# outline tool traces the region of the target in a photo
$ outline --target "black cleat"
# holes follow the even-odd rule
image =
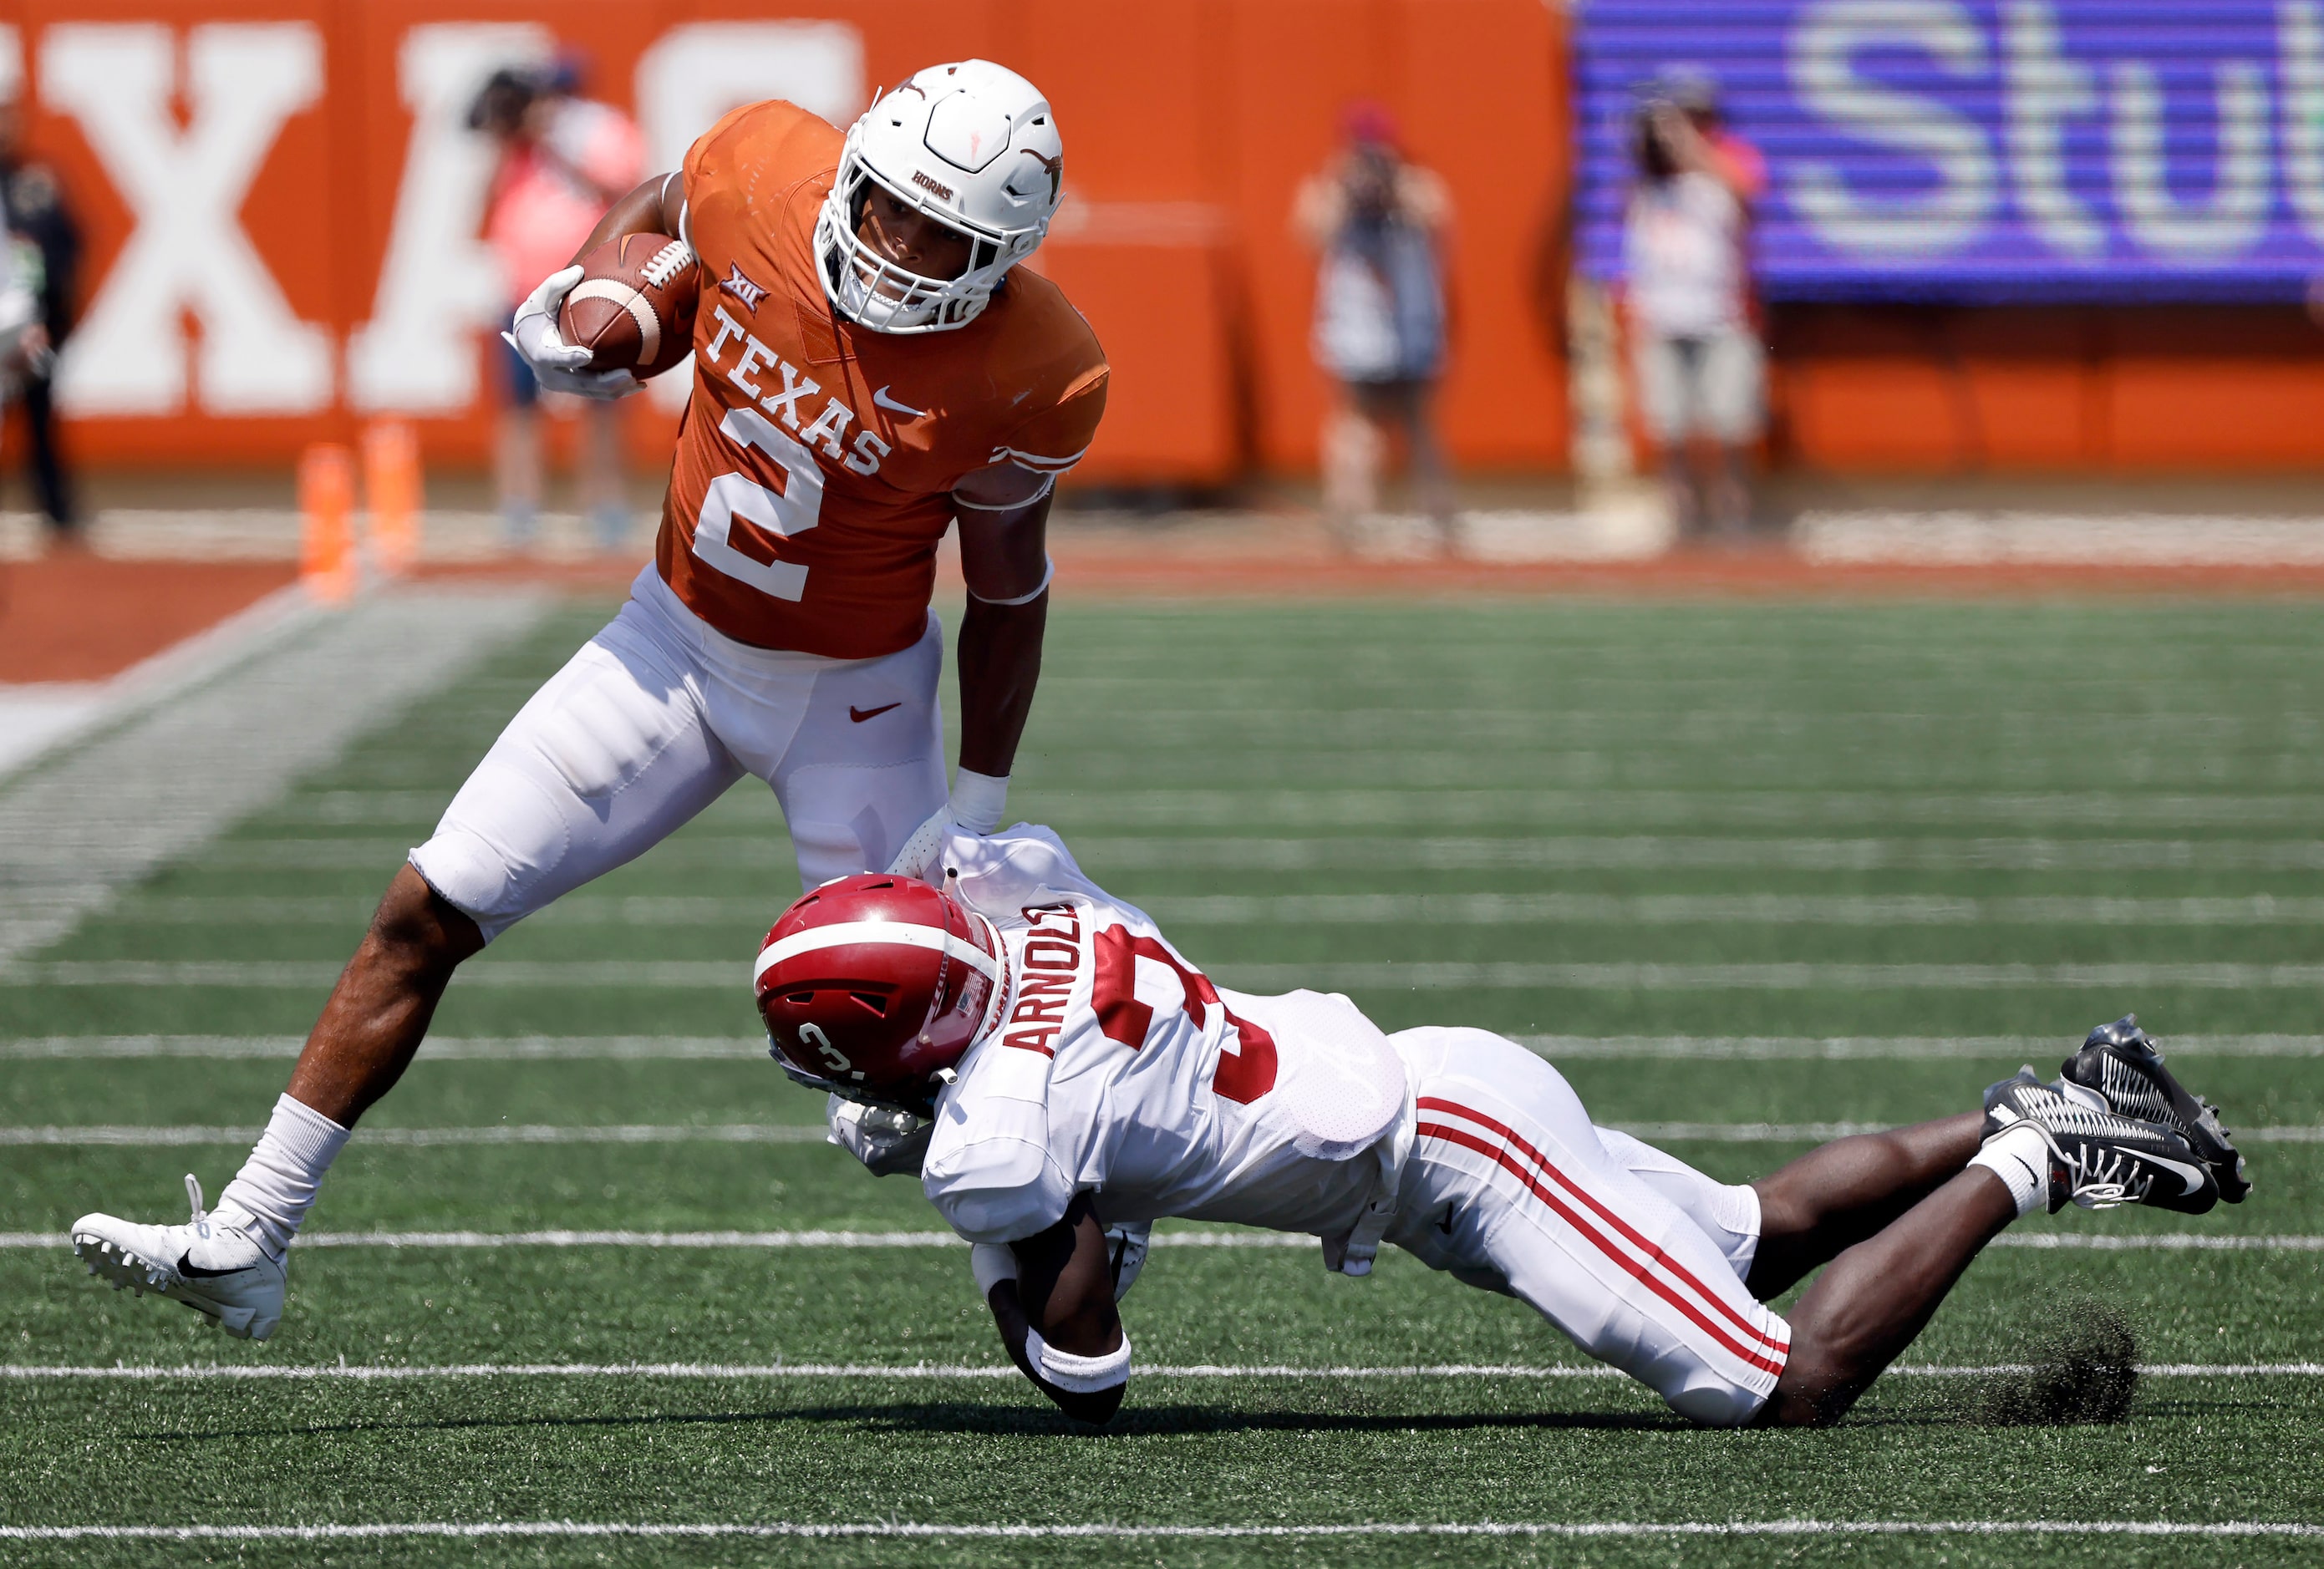
[[[2069,1202],[2098,1210],[2134,1202],[2190,1214],[2206,1213],[2217,1204],[2220,1191],[2213,1172],[2175,1128],[2120,1115],[2089,1104],[2080,1086],[2043,1084],[2030,1067],[2015,1078],[1989,1087],[1985,1096],[1987,1137],[2026,1125],[2040,1131],[2048,1148],[2047,1208],[2053,1215]]]
[[[2217,1107],[2189,1092],[2164,1066],[2163,1055],[2139,1027],[2135,1014],[2093,1030],[2080,1051],[2061,1064],[2062,1083],[2096,1092],[2115,1114],[2165,1125],[2180,1134],[2209,1170],[2223,1200],[2239,1204],[2250,1191],[2245,1161],[2220,1123]]]

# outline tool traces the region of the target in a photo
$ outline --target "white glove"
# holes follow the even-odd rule
[[[933,1123],[903,1111],[866,1106],[832,1094],[826,1102],[827,1141],[853,1154],[876,1177],[900,1173],[919,1176],[932,1134]]]
[[[1125,1298],[1141,1271],[1148,1252],[1152,1222],[1118,1222],[1106,1227],[1104,1232],[1110,1268],[1113,1281],[1114,1299],[1118,1303]]]
[[[963,768],[958,770],[947,803],[916,829],[887,867],[888,872],[940,884],[943,873],[943,851],[947,840],[957,835],[978,837],[991,834],[1001,823],[1009,776],[991,776]]]
[[[531,368],[542,390],[600,399],[614,399],[641,390],[643,385],[627,370],[589,371],[590,351],[563,341],[557,325],[564,299],[584,277],[584,269],[576,263],[549,275],[517,309],[511,329],[501,335]]]

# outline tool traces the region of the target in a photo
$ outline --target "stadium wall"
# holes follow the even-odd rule
[[[346,437],[372,412],[412,413],[432,459],[481,462],[491,426],[484,325],[510,303],[475,236],[490,153],[461,124],[475,87],[493,67],[564,47],[587,57],[591,92],[638,115],[656,169],[674,166],[690,138],[732,104],[782,95],[844,123],[877,87],[938,60],[982,54],[1018,67],[1052,95],[1067,142],[1069,205],[1038,260],[1090,316],[1117,369],[1111,408],[1084,478],[1209,483],[1258,467],[1309,466],[1324,394],[1306,352],[1312,265],[1286,224],[1294,188],[1331,153],[1344,104],[1374,96],[1398,113],[1413,155],[1445,172],[1461,213],[1455,285],[1465,325],[1444,404],[1455,454],[1469,465],[1553,468],[1563,454],[1563,373],[1538,300],[1534,256],[1564,196],[1562,33],[1539,0],[1154,0],[1133,8],[1050,0],[910,0],[784,6],[620,0],[484,4],[469,0],[75,0],[0,4],[0,74],[23,83],[33,148],[57,165],[92,234],[85,321],[62,379],[78,449],[91,462],[155,465],[279,463],[316,437]],[[675,413],[666,395],[632,415],[640,455],[666,455]]]
[[[491,426],[483,323],[507,305],[474,235],[488,155],[458,124],[472,85],[490,65],[563,45],[589,57],[594,92],[639,114],[659,165],[730,102],[778,92],[844,121],[876,86],[932,59],[981,52],[1020,67],[1053,94],[1068,141],[1070,202],[1039,261],[1090,314],[1118,368],[1112,408],[1084,479],[1205,484],[1247,471],[1311,468],[1325,391],[1306,352],[1313,265],[1286,223],[1293,189],[1330,154],[1342,106],[1370,96],[1397,112],[1412,155],[1445,173],[1455,194],[1455,352],[1443,406],[1452,454],[1468,469],[1560,470],[1568,446],[1558,322],[1571,170],[1580,171],[1572,252],[1599,272],[1618,194],[1618,124],[1635,83],[1672,61],[1709,64],[1775,166],[1775,203],[1763,236],[1777,462],[1840,471],[2305,469],[2324,462],[2324,348],[2298,303],[2324,227],[2324,6],[2316,0],[2223,0],[2196,14],[2162,0],[1582,0],[1572,14],[1535,0],[1156,0],[1131,9],[1051,0],[909,0],[765,10],[710,0],[467,1],[0,0],[0,78],[23,87],[35,151],[56,162],[92,234],[87,321],[65,381],[78,450],[92,463],[161,467],[272,465],[381,410],[413,413],[433,461],[482,462]],[[1821,242],[1791,201],[1802,180],[1895,220],[1966,178],[1979,219],[1966,246],[1923,245],[1931,269],[1857,264]],[[2108,99],[2152,78],[2161,115],[2137,200],[2119,199],[2125,117]],[[2144,234],[2244,245],[2229,266],[2140,265]],[[2027,196],[2027,125],[2053,124],[2064,204]],[[1831,53],[1849,72],[1839,106],[1795,88],[1802,38]],[[630,414],[641,459],[666,454],[676,378]],[[2043,247],[2079,211],[2103,236],[2099,266]],[[1868,134],[1865,104],[1895,118],[1907,131]]]

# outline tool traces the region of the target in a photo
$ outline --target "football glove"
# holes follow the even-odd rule
[[[866,1105],[832,1095],[827,1098],[827,1140],[856,1157],[877,1178],[898,1173],[919,1176],[933,1131],[933,1123],[904,1111]]]
[[[1001,824],[1009,777],[989,775],[959,768],[947,802],[917,828],[886,868],[888,872],[942,885],[943,852],[946,840],[956,835],[979,837],[991,834]]]
[[[617,399],[641,390],[643,384],[627,370],[589,371],[590,350],[564,342],[557,326],[564,299],[584,277],[584,269],[576,263],[550,274],[517,309],[511,330],[501,335],[531,369],[543,390],[601,399]]]
[[[1118,1222],[1106,1227],[1104,1233],[1115,1301],[1119,1303],[1125,1298],[1141,1271],[1148,1252],[1152,1222]]]

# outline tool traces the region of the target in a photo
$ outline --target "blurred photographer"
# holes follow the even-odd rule
[[[23,107],[12,98],[0,101],[0,403],[22,406],[33,487],[56,543],[77,542],[77,518],[58,440],[51,388],[58,353],[70,331],[82,240],[53,170],[28,157],[23,145]]]
[[[1656,95],[1640,105],[1632,143],[1637,173],[1626,214],[1624,252],[1636,383],[1644,422],[1659,454],[1682,534],[1713,528],[1724,537],[1740,537],[1749,527],[1751,502],[1746,471],[1748,450],[1759,438],[1764,415],[1765,358],[1747,308],[1748,210],[1729,179],[1734,160],[1721,155],[1679,102]]]
[[[540,279],[564,267],[610,205],[641,179],[643,142],[634,124],[616,109],[579,96],[580,66],[566,58],[547,68],[505,68],[490,77],[470,108],[469,128],[493,137],[501,155],[488,200],[484,238],[499,262],[512,311]],[[490,347],[502,362],[503,406],[494,455],[503,531],[511,545],[528,545],[535,533],[543,485],[541,394],[533,372],[513,350],[496,339]],[[613,553],[626,546],[631,521],[625,495],[620,408],[609,400],[583,407],[577,467],[582,503],[599,550]],[[549,411],[562,414],[577,399],[553,395]]]
[[[1397,149],[1396,125],[1385,108],[1363,104],[1348,112],[1344,149],[1333,163],[1304,183],[1295,202],[1294,226],[1321,254],[1312,345],[1317,362],[1337,383],[1340,395],[1323,432],[1323,496],[1327,524],[1345,546],[1359,519],[1376,512],[1382,459],[1391,441],[1401,438],[1418,500],[1434,523],[1441,549],[1452,548],[1453,495],[1430,407],[1445,359],[1448,318],[1443,248],[1450,213],[1449,194],[1441,178],[1404,160]]]

